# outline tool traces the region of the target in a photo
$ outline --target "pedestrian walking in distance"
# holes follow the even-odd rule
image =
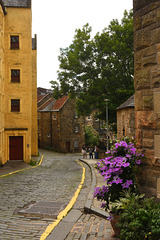
[[[91,147],[89,147],[88,151],[89,149],[89,158],[92,159],[93,159],[93,148]]]
[[[83,144],[82,149],[83,158],[87,158],[87,151],[86,146],[87,145]]]

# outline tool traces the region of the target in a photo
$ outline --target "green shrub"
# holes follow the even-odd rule
[[[31,166],[36,166],[37,165],[39,161],[35,160],[32,160],[31,158],[30,163]]]
[[[160,204],[155,202],[153,198],[148,198],[150,199],[144,198],[146,199],[143,199],[131,202],[130,203],[125,210],[121,213],[118,225],[120,228],[120,239],[123,240],[144,240],[142,239],[151,240],[159,240],[160,238]]]

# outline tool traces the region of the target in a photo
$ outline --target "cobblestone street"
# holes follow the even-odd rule
[[[0,230],[1,240],[6,239],[12,240],[25,239],[35,240],[40,239],[41,235],[48,225],[53,222],[54,214],[51,214],[49,209],[47,213],[47,205],[53,203],[59,203],[55,211],[60,210],[60,207],[64,208],[64,206],[68,204],[79,184],[81,180],[82,168],[79,164],[75,162],[79,157],[77,154],[61,154],[43,150],[39,153],[44,155],[43,162],[39,167],[23,171],[6,177],[0,178],[0,197],[1,201],[0,210]],[[39,207],[43,210],[44,209],[45,214],[37,214],[39,210],[38,206],[33,205],[37,203],[41,203]],[[29,205],[34,206],[31,211],[25,211]]]

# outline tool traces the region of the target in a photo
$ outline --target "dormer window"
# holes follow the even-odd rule
[[[10,36],[10,48],[13,49],[19,49],[19,36]]]

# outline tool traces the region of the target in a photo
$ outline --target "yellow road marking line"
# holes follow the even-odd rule
[[[67,214],[68,212],[73,206],[76,201],[82,187],[84,183],[85,177],[85,167],[84,169],[83,164],[77,161],[77,163],[81,165],[83,167],[83,171],[81,181],[78,187],[71,200],[67,206],[63,211],[61,211],[57,217],[57,218],[54,222],[49,225],[48,226],[43,234],[41,235],[40,240],[45,240],[47,237],[53,230],[58,224]]]
[[[30,167],[23,169],[18,170],[13,172],[8,173],[4,175],[0,175],[0,177],[3,177],[11,175],[22,171],[30,169],[35,168],[41,165],[44,155],[42,155],[40,162],[39,161],[38,165]]]

